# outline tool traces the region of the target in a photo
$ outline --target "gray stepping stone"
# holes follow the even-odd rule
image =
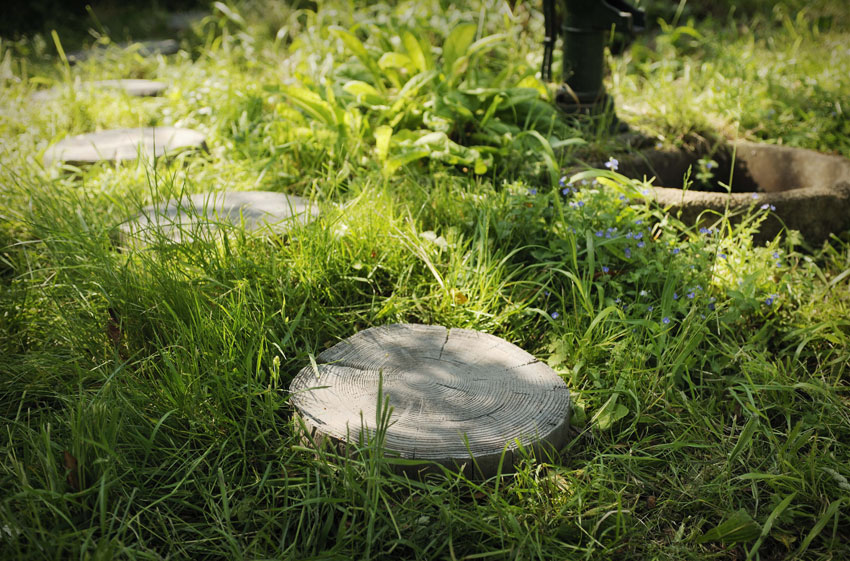
[[[176,54],[179,50],[179,43],[173,39],[164,39],[162,40],[152,40],[118,43],[114,45],[120,49],[136,48],[139,55],[146,57],[156,56],[160,54],[165,55]],[[104,53],[108,46],[99,45],[93,48],[71,52],[66,54],[67,59],[69,63],[73,64],[84,61],[90,58]]]
[[[275,192],[257,191],[219,192],[193,195],[145,207],[140,215],[121,227],[122,235],[126,242],[149,242],[168,238],[176,242],[190,242],[198,235],[225,224],[244,228],[251,232],[265,227],[277,231],[283,231],[297,224],[306,224],[319,214],[317,207],[304,198]]]
[[[132,160],[140,157],[158,157],[179,149],[205,147],[205,138],[202,133],[188,129],[163,126],[159,127],[129,128],[109,130],[85,134],[66,138],[51,147],[45,152],[44,158],[45,166],[60,161],[75,165],[88,164],[104,161]]]
[[[515,345],[497,337],[476,331],[423,325],[397,324],[366,329],[323,352],[316,358],[316,365],[304,366],[291,383],[291,403],[313,439],[320,443],[327,439],[341,447],[375,434],[379,383],[393,410],[385,434],[384,447],[388,455],[458,468],[465,465],[470,474],[488,477],[496,473],[505,451],[503,469],[508,470],[520,458],[518,447],[559,450],[568,439],[570,395],[566,385],[552,369]],[[406,466],[400,470],[410,474],[418,468]],[[472,470],[470,453],[478,468]]]
[[[74,85],[74,89],[81,92],[104,88],[105,89],[114,89],[123,91],[128,95],[138,97],[147,97],[160,95],[168,86],[164,82],[142,79],[118,79],[116,80],[106,80],[82,82]],[[65,89],[61,86],[34,93],[30,98],[36,101],[44,101],[56,98],[60,96]]]

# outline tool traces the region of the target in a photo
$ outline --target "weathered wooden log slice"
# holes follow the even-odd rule
[[[176,242],[189,242],[202,229],[209,227],[215,228],[224,223],[240,226],[250,231],[265,227],[278,231],[285,230],[297,224],[310,222],[319,212],[317,207],[304,198],[275,192],[248,191],[244,192],[221,192],[193,195],[145,207],[139,216],[121,227],[125,241],[150,241],[164,236]]]
[[[106,89],[121,90],[130,96],[141,97],[157,96],[167,89],[167,84],[157,81],[142,79],[118,79],[116,80],[105,80],[82,82],[74,84],[73,87],[76,91],[85,92],[101,89]],[[56,87],[36,92],[30,98],[35,101],[45,101],[60,97],[65,90],[63,86]]]
[[[58,161],[77,165],[94,163],[102,161],[113,161],[132,160],[140,157],[157,157],[176,150],[186,148],[199,148],[205,146],[205,138],[202,133],[184,128],[163,126],[153,127],[118,129],[102,131],[65,138],[45,151],[44,159],[46,166]]]
[[[384,445],[387,451],[402,458],[434,462],[453,467],[470,464],[470,453],[485,477],[494,474],[505,449],[505,469],[511,468],[518,445],[540,449],[542,443],[559,450],[567,441],[570,400],[567,386],[552,369],[515,345],[491,335],[471,330],[408,324],[396,324],[367,329],[337,344],[317,357],[317,370],[310,366],[303,368],[291,383],[291,402],[311,432],[338,442],[357,441],[361,436],[375,434],[379,378],[393,410]]]

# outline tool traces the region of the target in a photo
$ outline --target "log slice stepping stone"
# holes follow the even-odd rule
[[[108,161],[133,160],[140,156],[158,157],[179,149],[188,148],[201,148],[205,146],[205,136],[201,133],[189,129],[164,126],[156,127],[131,128],[108,130],[69,137],[48,148],[44,156],[45,166],[60,161],[77,165]]]
[[[395,324],[364,330],[321,353],[316,360],[316,365],[303,368],[291,383],[291,402],[311,433],[336,443],[355,442],[362,436],[372,436],[375,430],[379,380],[393,410],[385,436],[384,448],[390,455],[457,468],[465,465],[465,471],[486,477],[496,474],[502,454],[506,449],[503,468],[508,471],[518,458],[518,442],[522,447],[560,449],[568,439],[570,396],[565,383],[552,369],[515,345],[495,336],[471,330],[412,324]],[[481,471],[471,469],[470,453]]]
[[[318,209],[308,200],[301,197],[274,192],[258,191],[221,192],[192,195],[145,207],[139,216],[120,228],[125,241],[150,241],[164,237],[176,242],[187,242],[193,240],[200,229],[228,224],[254,231],[266,227],[281,232],[298,224],[306,224],[319,214]]]
[[[121,90],[130,96],[139,97],[159,96],[168,86],[164,82],[142,79],[117,79],[115,80],[104,80],[83,82],[75,85],[74,89],[78,91],[86,91],[100,88]],[[40,91],[33,94],[30,98],[36,101],[45,101],[59,97],[64,89],[61,86]]]
[[[147,57],[175,54],[179,51],[179,42],[173,39],[160,39],[118,43],[113,45],[121,49],[135,48],[140,56]],[[74,51],[67,54],[67,59],[70,64],[75,64],[86,60],[96,55],[104,53],[109,45],[99,45],[89,49]]]

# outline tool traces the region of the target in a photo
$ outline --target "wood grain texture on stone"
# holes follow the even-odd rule
[[[158,127],[131,128],[108,130],[69,137],[48,148],[44,156],[45,165],[50,165],[55,162],[64,162],[77,165],[108,161],[132,160],[140,157],[159,157],[176,150],[187,148],[201,148],[205,146],[205,136],[201,133],[189,129],[164,126]]]
[[[383,445],[389,454],[407,459],[438,463],[454,468],[470,463],[470,453],[485,477],[495,474],[505,448],[504,468],[509,470],[515,460],[517,447],[560,449],[567,442],[570,398],[566,385],[553,370],[519,347],[492,335],[470,330],[411,324],[396,324],[367,329],[337,344],[316,357],[318,371],[311,366],[303,367],[291,384],[291,401],[300,417],[313,433],[336,442],[356,441],[362,434],[372,435],[375,431],[379,378],[393,411]]]
[[[199,231],[226,224],[244,228],[249,231],[267,227],[277,232],[311,221],[319,212],[316,206],[304,198],[275,192],[255,191],[239,192],[218,192],[192,195],[145,207],[141,214],[121,228],[125,242],[148,241],[164,237],[177,242],[191,241]]]

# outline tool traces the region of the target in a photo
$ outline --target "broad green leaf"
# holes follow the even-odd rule
[[[396,113],[402,110],[408,99],[413,96],[426,84],[435,78],[438,74],[434,71],[420,73],[414,76],[407,81],[398,93],[391,109],[391,112]]]
[[[477,28],[476,24],[461,24],[456,27],[450,32],[443,45],[443,59],[444,71],[451,72],[455,62],[460,57],[465,55],[473,41]]]
[[[487,164],[482,158],[478,158],[475,162],[474,167],[474,174],[481,175],[487,172],[488,168]]]
[[[414,66],[409,56],[400,53],[392,52],[385,52],[378,61],[378,66],[383,70],[391,68],[403,68],[411,70],[415,70]]]
[[[757,539],[761,533],[761,529],[758,523],[752,518],[750,514],[743,510],[739,510],[733,514],[725,521],[705,533],[695,541],[700,544],[713,541],[717,541],[729,544],[747,542]]]
[[[340,27],[332,26],[329,30],[333,35],[342,40],[345,45],[361,62],[373,76],[377,86],[380,90],[384,89],[381,70],[375,60],[369,54],[362,42],[352,33]]]
[[[356,97],[357,101],[369,106],[384,106],[388,105],[387,99],[375,88],[370,84],[357,80],[351,80],[343,85],[342,89],[348,93]]]
[[[432,69],[432,64],[420,42],[410,31],[404,31],[401,36],[402,42],[409,57],[416,68],[421,72],[425,72]]]
[[[283,86],[280,91],[296,105],[313,117],[315,119],[329,126],[334,126],[338,125],[340,121],[340,117],[335,109],[327,102],[314,92],[305,88],[296,86]]]
[[[391,126],[383,125],[377,128],[374,134],[376,141],[376,153],[380,162],[385,162],[388,156],[389,146],[393,130]]]
[[[384,164],[384,173],[388,175],[392,174],[400,167],[409,163],[429,156],[430,150],[421,147],[403,152],[388,159]]]
[[[627,407],[617,403],[619,394],[614,393],[603,406],[593,417],[591,421],[594,422],[599,430],[609,430],[613,424],[627,415],[629,411]]]
[[[524,78],[517,83],[516,87],[521,88],[529,88],[537,91],[541,98],[545,99],[549,99],[549,94],[543,83],[535,76],[529,75]]]

